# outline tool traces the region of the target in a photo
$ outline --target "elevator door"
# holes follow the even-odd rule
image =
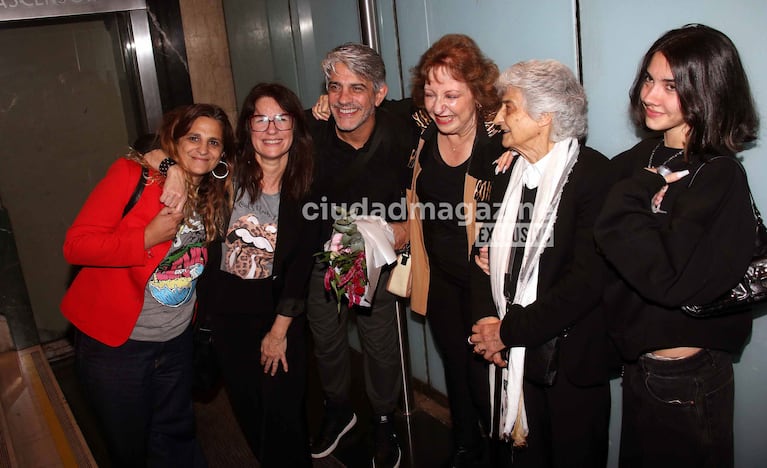
[[[71,270],[63,259],[62,248],[65,233],[92,188],[103,176],[110,163],[126,151],[129,144],[141,130],[137,81],[126,12],[58,19],[0,23],[0,129],[0,198],[9,212],[24,275],[40,337],[44,343],[65,334],[67,323],[59,312],[59,304],[68,284]]]

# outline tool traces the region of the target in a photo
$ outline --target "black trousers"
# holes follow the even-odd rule
[[[489,422],[489,393],[488,366],[485,360],[473,353],[467,339],[471,334],[472,320],[470,306],[470,292],[466,282],[459,281],[433,267],[430,274],[429,292],[427,306],[427,320],[443,361],[449,403],[453,425],[454,442],[460,446],[471,447],[478,443],[479,425],[480,421],[487,430]]]
[[[595,468],[607,466],[608,434],[610,407],[610,397],[609,384],[587,387],[578,387],[572,384],[560,367],[556,382],[550,387],[545,387],[526,381],[522,384],[529,431],[526,447],[515,447],[509,452],[510,444],[506,444],[506,463],[498,465],[529,468],[564,467]]]
[[[281,365],[275,375],[265,374],[260,363],[260,342],[273,325],[274,315],[271,279],[247,280],[216,270],[206,287],[212,287],[206,293],[212,295],[209,309],[215,349],[220,364],[225,385],[234,414],[251,449],[263,467],[300,467],[311,466],[305,404],[307,355],[306,344],[306,321],[304,316],[294,317],[287,334],[287,357],[289,372],[285,372]]]

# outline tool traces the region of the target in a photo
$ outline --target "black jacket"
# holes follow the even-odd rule
[[[304,312],[308,281],[314,261],[315,246],[306,240],[309,224],[302,215],[302,204],[284,197],[280,201],[278,227],[272,274],[269,278],[257,280],[244,280],[221,270],[221,241],[210,244],[208,265],[199,281],[197,288],[199,308],[219,314],[265,313],[296,317]],[[223,291],[219,286],[225,283],[227,287]]]
[[[593,238],[593,225],[604,200],[610,182],[607,158],[593,149],[582,146],[576,163],[563,190],[553,234],[554,244],[542,253],[539,265],[537,301],[527,306],[511,305],[501,325],[501,338],[507,346],[538,347],[568,329],[566,336],[561,340],[559,354],[559,368],[573,384],[580,386],[604,384],[608,381],[607,359],[609,352],[604,311],[601,301],[606,267],[596,249]],[[474,319],[497,314],[491,293],[490,278],[472,262],[471,280]],[[506,189],[497,181],[492,190],[492,200],[500,206]]]

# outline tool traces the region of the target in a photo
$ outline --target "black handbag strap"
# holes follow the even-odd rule
[[[141,175],[135,188],[129,200],[124,208],[122,215],[123,219],[127,215],[129,211],[133,208],[138,201],[143,191],[149,176],[149,169],[143,166]]]
[[[767,254],[767,227],[765,227],[761,214],[756,205],[747,177],[747,173],[741,162],[734,157],[722,156],[715,156],[706,161],[697,168],[687,186],[690,187],[703,166],[712,161],[718,159],[727,159],[732,161],[738,165],[746,178],[746,183],[751,203],[752,210],[756,224],[755,255],[762,255]]]
[[[761,214],[756,205],[747,177],[747,173],[741,162],[734,157],[722,156],[715,156],[704,162],[696,169],[687,186],[691,187],[700,170],[707,164],[717,159],[725,159],[730,160],[737,164],[745,176],[753,213],[758,225],[763,225],[763,220]]]

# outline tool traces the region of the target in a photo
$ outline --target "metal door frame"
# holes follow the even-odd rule
[[[142,118],[147,131],[154,131],[160,124],[162,117],[161,101],[148,18],[148,11],[145,0],[59,0],[55,2],[40,2],[36,0],[7,0],[4,4],[5,8],[0,8],[0,24],[13,21],[43,19],[120,12],[127,12],[129,16],[131,40],[129,47],[134,49],[136,58]]]

